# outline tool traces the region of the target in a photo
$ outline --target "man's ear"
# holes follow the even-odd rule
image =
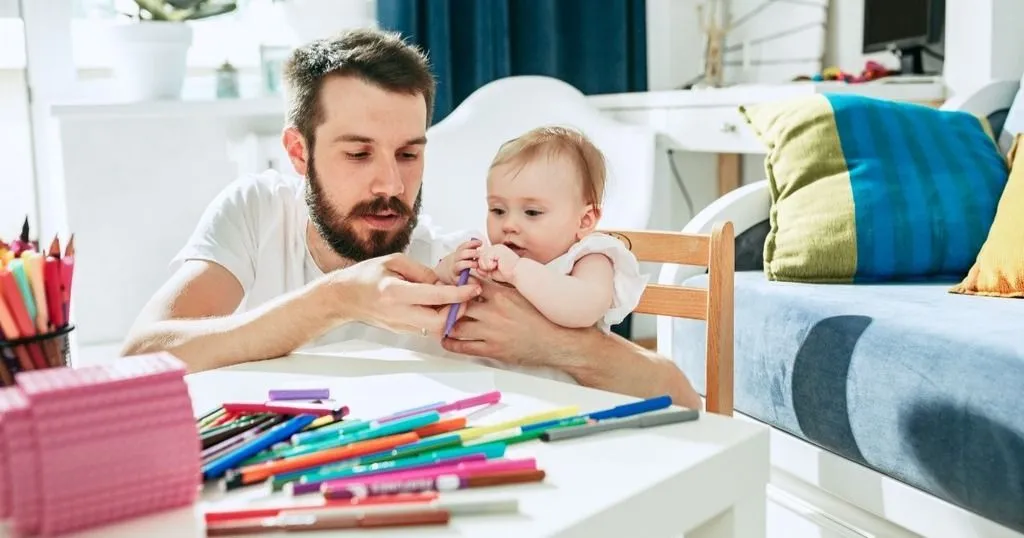
[[[593,205],[591,204],[585,207],[580,219],[580,228],[577,235],[577,241],[595,230],[600,219],[601,214],[601,210]]]
[[[295,127],[287,127],[282,134],[282,144],[296,172],[303,177],[307,177],[309,157],[306,142],[304,138]]]

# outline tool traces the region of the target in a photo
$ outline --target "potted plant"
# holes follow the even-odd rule
[[[178,99],[185,79],[187,54],[192,43],[193,31],[188,22],[218,16],[234,11],[237,7],[235,0],[134,0],[138,8],[137,13],[131,15],[131,23],[118,25],[113,28],[112,35],[113,68],[115,76],[124,93],[124,97],[131,100]]]

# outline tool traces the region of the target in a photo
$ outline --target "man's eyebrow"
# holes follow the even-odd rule
[[[375,142],[373,138],[368,136],[353,134],[342,134],[333,139],[334,143],[343,142],[354,142],[358,143],[371,144]],[[425,145],[427,141],[426,136],[421,136],[409,140],[405,142],[404,146],[417,145]]]
[[[370,144],[374,142],[373,138],[361,135],[353,134],[343,134],[336,136],[333,140],[333,142],[352,142],[365,143]]]

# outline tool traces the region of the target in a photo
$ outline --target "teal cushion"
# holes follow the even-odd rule
[[[1009,173],[1005,158],[1000,154],[986,121],[967,113],[849,94],[826,94],[742,107],[742,113],[769,150],[765,163],[772,198],[771,229],[765,242],[765,271],[770,279],[809,282],[832,282],[910,280],[939,276],[962,278],[970,268],[986,238]]]

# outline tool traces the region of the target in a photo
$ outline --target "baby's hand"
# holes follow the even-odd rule
[[[502,244],[480,247],[478,257],[478,272],[483,276],[501,282],[512,283],[515,267],[521,258],[508,247]]]
[[[478,265],[477,261],[478,249],[482,245],[482,241],[474,238],[459,245],[455,251],[451,255],[451,274],[452,282],[458,282],[461,272],[466,269],[475,270]]]

